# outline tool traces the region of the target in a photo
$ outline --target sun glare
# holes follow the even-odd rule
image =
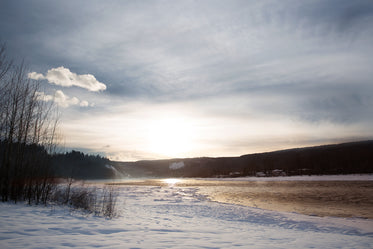
[[[154,153],[159,154],[164,156],[173,157],[186,156],[189,151],[192,150],[192,132],[191,128],[184,119],[173,119],[169,118],[155,121],[149,125],[148,132],[148,139],[149,149]]]
[[[163,182],[168,184],[171,185],[175,184],[180,182],[182,180],[171,178],[162,180]]]

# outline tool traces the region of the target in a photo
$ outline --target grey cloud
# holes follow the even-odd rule
[[[247,106],[259,110],[265,115],[279,115],[286,116],[291,119],[297,119],[306,122],[321,122],[325,121],[344,124],[363,123],[366,125],[373,122],[373,94],[373,87],[368,84],[364,85],[353,85],[349,84],[331,85],[326,84],[322,86],[310,82],[306,84],[299,85],[275,86],[271,88],[253,90],[252,94],[248,95],[248,99],[252,98],[254,102],[249,102]]]
[[[373,102],[373,87],[367,85],[363,86],[353,85],[344,85],[342,86],[326,86],[315,89],[304,89],[308,92],[307,97],[300,102],[299,111],[301,117],[307,120],[312,121],[328,120],[332,122],[349,124],[358,123],[363,123],[368,124],[373,122],[373,108],[372,110]]]
[[[216,115],[230,118],[280,115],[285,118],[314,123],[326,121],[343,125],[358,124],[368,127],[373,124],[372,105],[373,91],[371,82],[373,58],[373,1],[327,0],[305,1],[292,0],[276,1],[213,1],[90,1],[88,5],[86,1],[3,1],[0,10],[0,31],[11,52],[32,61],[32,71],[41,73],[64,64],[73,72],[89,72],[107,85],[107,90],[98,96],[89,95],[99,104],[90,113],[110,112],[114,105],[122,107],[128,102],[135,101],[144,102],[150,105],[159,103],[188,104],[205,115]],[[74,87],[66,95],[92,100],[86,95],[76,94]],[[33,78],[41,78],[45,75],[34,74]]]
[[[256,65],[297,56],[312,53],[319,55],[334,49],[340,51],[350,45],[350,38],[359,39],[354,32],[347,32],[347,41],[331,32],[343,22],[352,23],[357,31],[365,18],[371,18],[371,4],[366,1],[314,1],[310,3],[299,3],[299,1],[284,1],[281,5],[271,1],[252,2],[248,1],[208,1],[196,4],[188,1],[181,4],[170,1],[140,3],[115,1],[99,4],[95,2],[83,9],[78,7],[82,2],[68,2],[62,3],[48,3],[39,7],[34,15],[24,11],[25,17],[32,17],[31,27],[23,26],[18,21],[12,29],[23,27],[23,31],[31,36],[37,32],[42,51],[58,56],[58,60],[74,64],[76,68],[80,67],[84,59],[92,70],[105,77],[104,81],[110,83],[114,90],[109,92],[127,95],[142,95],[151,97],[181,95],[182,91],[185,97],[199,95],[212,94],[229,89],[232,84],[246,85],[267,84],[268,78],[255,79]],[[353,52],[363,50],[356,47],[352,47]],[[25,3],[31,8],[31,3]],[[363,25],[363,30],[368,28]]]
[[[319,1],[313,2],[308,5],[312,8],[308,9],[304,9],[308,16],[312,17],[314,21],[326,22],[328,26],[330,26],[336,29],[336,31],[343,32],[349,31],[353,28],[359,28],[360,25],[367,27],[369,20],[372,20],[373,16],[373,5],[371,1],[367,0],[350,1],[346,0],[340,1]]]

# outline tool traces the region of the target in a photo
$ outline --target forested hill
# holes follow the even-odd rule
[[[342,174],[365,173],[373,173],[373,140],[330,145],[326,145],[313,147],[299,148],[270,152],[245,155],[238,157],[232,157],[210,158],[206,157],[200,158],[174,159],[166,160],[155,160],[132,162],[111,162],[112,165],[124,175],[135,177],[151,176],[152,177],[226,177],[249,176],[265,176],[317,174]]]
[[[87,155],[81,152],[72,150],[74,151],[54,155],[51,157],[52,165],[53,172],[56,177],[67,178],[71,177],[78,179],[104,179],[111,178],[115,177],[115,169],[110,166],[110,162],[107,158],[96,155]]]

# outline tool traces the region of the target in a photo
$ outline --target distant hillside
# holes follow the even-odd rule
[[[299,148],[270,152],[245,155],[238,157],[230,157],[210,158],[206,157],[200,158],[173,159],[165,160],[153,160],[133,162],[110,162],[119,172],[130,177],[227,177],[250,176],[264,176],[318,174],[341,174],[364,173],[373,173],[373,140],[331,145],[326,145],[313,147]]]

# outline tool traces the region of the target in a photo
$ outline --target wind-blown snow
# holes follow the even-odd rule
[[[129,176],[127,175],[126,175],[121,172],[120,172],[114,167],[112,165],[106,164],[105,167],[111,170],[112,170],[112,173],[113,171],[115,177],[118,178],[124,178]]]
[[[5,203],[0,203],[0,248],[373,248],[373,221],[364,219],[328,218],[323,218],[292,213],[284,213],[226,204],[211,202],[197,193],[197,188],[177,187],[171,185],[166,187],[150,186],[118,186],[120,197],[118,203],[121,209],[121,217],[111,220],[70,211],[62,207],[48,207],[20,205]]]
[[[185,166],[184,162],[180,161],[182,162],[175,162],[170,164],[169,169],[174,170],[182,168]]]

